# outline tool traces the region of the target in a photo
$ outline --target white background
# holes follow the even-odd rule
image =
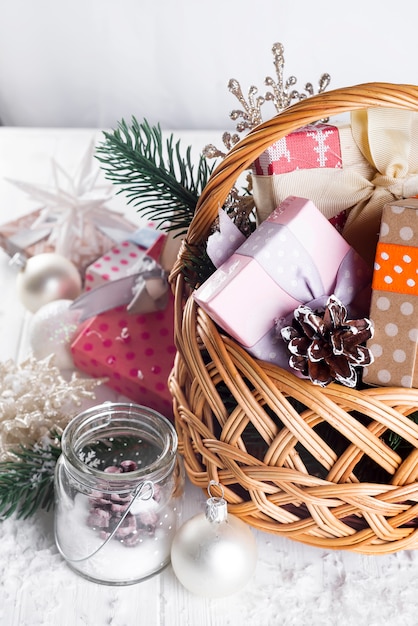
[[[271,50],[272,44],[279,41],[285,45],[285,76],[297,75],[299,90],[308,80],[316,84],[322,72],[331,73],[333,88],[369,81],[380,81],[413,83],[418,81],[417,4],[412,0],[352,0],[344,3],[333,0],[241,0],[233,2],[228,0],[62,0],[0,0],[0,119],[4,125],[42,126],[112,127],[122,118],[145,118],[167,129],[232,129],[228,112],[238,104],[227,88],[228,80],[233,77],[239,80],[245,93],[253,83],[263,92],[265,75],[274,75]]]

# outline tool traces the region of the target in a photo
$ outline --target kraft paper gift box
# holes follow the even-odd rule
[[[108,377],[106,385],[135,402],[149,407],[172,419],[172,398],[168,388],[167,380],[173,366],[175,353],[173,320],[174,312],[174,299],[170,292],[166,309],[143,314],[129,314],[125,306],[121,306],[102,313],[87,320],[72,343],[71,350],[75,367],[95,378]]]
[[[385,386],[418,387],[418,364],[417,360],[418,328],[418,199],[413,198],[387,204],[383,210],[379,241],[376,253],[375,267],[373,275],[370,317],[374,324],[374,336],[366,343],[374,357],[374,362],[364,369],[363,380],[367,384]]]
[[[254,356],[287,368],[289,359],[287,348],[276,329],[291,324],[294,310],[302,303],[314,309],[324,306],[329,295],[335,293],[347,307],[350,313],[362,318],[369,307],[371,273],[365,263],[314,205],[310,200],[297,197],[288,197],[194,293],[195,300],[223,330],[227,332]]]
[[[413,196],[418,194],[418,116],[416,112],[382,107],[353,111],[348,123],[320,124],[306,127],[279,140],[262,154],[253,165],[252,172],[253,195],[260,221],[264,220],[285,198],[291,195],[306,197],[313,201],[317,208],[330,220],[346,211],[347,219],[342,231],[344,237],[368,263],[372,271],[383,206],[387,203]]]

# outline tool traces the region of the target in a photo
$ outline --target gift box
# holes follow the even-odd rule
[[[142,228],[135,232],[129,240],[124,240],[113,246],[103,255],[96,260],[86,268],[85,277],[85,291],[89,291],[109,281],[116,280],[127,276],[132,272],[135,265],[145,254],[150,257],[159,262],[166,238],[165,234],[150,228]]]
[[[307,199],[293,196],[286,199],[248,238],[194,293],[195,300],[223,330],[227,332],[256,357],[288,368],[289,354],[278,330],[291,322],[294,310],[302,303],[316,309],[324,306],[329,295],[333,293],[346,305],[350,316],[362,316],[369,310],[371,273],[365,263],[314,205]]]
[[[294,195],[309,198],[326,217],[334,221],[338,227],[343,226],[342,235],[373,268],[383,206],[387,203],[418,194],[418,116],[416,112],[387,108],[369,108],[351,112],[350,123],[324,124],[309,125],[278,140],[254,162],[252,170],[253,195],[260,221],[264,220],[287,196]],[[347,218],[344,226],[340,220],[345,212]]]
[[[137,403],[150,407],[172,419],[172,400],[167,383],[174,361],[175,352],[173,322],[174,311],[172,294],[170,293],[166,309],[144,314],[129,314],[124,306],[117,307],[87,320],[72,343],[71,350],[75,367],[95,378],[108,377],[108,386]]]
[[[286,189],[282,191],[280,185],[286,181],[297,189],[298,182],[297,177],[301,175],[297,173],[294,182],[289,177],[275,178],[295,171],[314,170],[323,168],[340,170],[344,167],[353,168],[369,177],[372,171],[371,167],[364,157],[353,139],[350,124],[336,126],[322,123],[308,125],[282,138],[267,148],[253,164],[252,168],[253,186],[253,192],[259,220],[263,221],[288,195],[298,195],[295,190],[288,194]],[[342,211],[336,215],[330,215],[328,210],[323,212],[341,233],[346,221],[346,210]]]
[[[376,252],[375,268],[373,275],[370,317],[374,325],[374,336],[366,343],[374,357],[374,362],[364,370],[363,381],[372,385],[387,386],[418,387],[418,365],[417,360],[418,320],[418,199],[413,198],[387,204],[383,210],[379,241]]]
[[[120,214],[102,209],[100,220],[86,223],[72,241],[71,245],[62,252],[57,248],[55,235],[61,228],[60,217],[51,215],[42,220],[42,209],[38,209],[17,219],[4,224],[0,225],[0,245],[10,256],[21,249],[28,257],[47,252],[57,252],[62,253],[74,263],[83,275],[89,264],[108,251],[115,241],[101,229],[101,225],[106,226],[108,230],[112,228],[124,229],[128,233],[134,232],[138,227]]]

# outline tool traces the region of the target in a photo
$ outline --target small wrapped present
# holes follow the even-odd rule
[[[297,197],[288,197],[194,293],[194,297],[200,306],[226,331],[253,355],[263,360],[288,368],[289,354],[278,329],[286,327],[292,320],[294,310],[302,303],[314,309],[323,308],[330,294],[335,294],[347,308],[350,317],[362,317],[369,310],[371,273],[365,263],[314,205],[310,200]]]
[[[57,246],[56,236],[64,230],[64,235],[67,227],[58,214],[45,215],[42,209],[38,209],[17,219],[4,224],[0,225],[0,246],[10,255],[22,250],[29,257],[46,252],[58,252],[73,262],[84,276],[85,270],[92,262],[109,250],[114,242],[113,238],[104,233],[101,227],[106,227],[109,232],[112,228],[123,229],[127,233],[136,231],[137,226],[120,214],[103,208],[93,221],[81,223],[74,227],[73,237],[68,237],[66,246]]]
[[[367,344],[374,357],[374,362],[365,369],[362,381],[372,385],[387,386],[418,387],[417,347],[418,339],[418,199],[413,198],[387,204],[383,210],[379,241],[376,253],[375,267],[373,275],[370,317],[375,327],[374,337]]]
[[[166,309],[144,314],[129,314],[125,306],[116,307],[91,318],[82,326],[81,330],[72,343],[71,350],[75,366],[80,370],[96,378],[108,377],[107,385],[135,402],[157,410],[168,418],[172,418],[172,400],[167,383],[168,377],[173,366],[175,353],[173,322],[173,297],[170,292]]]
[[[372,174],[373,170],[354,141],[350,124],[333,125],[322,123],[308,125],[280,139],[262,153],[252,166],[253,190],[259,220],[263,221],[288,195],[304,195],[295,192],[290,194],[282,190],[282,185],[288,185],[297,187],[301,171],[323,169],[321,168],[340,170],[344,167],[361,172],[364,176],[368,177]],[[323,212],[337,228],[342,231],[346,218],[346,211],[342,210],[337,215],[333,215],[329,212]],[[282,176],[293,172],[300,172],[291,176]],[[336,212],[333,207],[332,213]]]
[[[71,304],[71,310],[79,310],[80,330],[71,345],[71,351],[75,367],[97,378],[107,377],[110,387],[134,401],[154,409],[172,418],[171,397],[167,385],[168,377],[174,363],[175,348],[174,343],[174,298],[169,288],[166,272],[159,263],[165,241],[165,235],[151,228],[137,230],[132,239],[137,242],[123,241],[114,247],[86,272],[86,287],[84,293]]]
[[[113,247],[87,267],[85,274],[85,292],[89,291],[109,281],[116,280],[127,276],[132,273],[135,263],[141,259],[145,254],[159,263],[166,236],[165,234],[154,229],[146,227],[136,230],[130,237],[113,246]]]
[[[347,220],[342,232],[344,237],[373,268],[383,206],[387,203],[418,194],[418,116],[417,112],[386,108],[370,108],[351,112],[351,123],[332,126],[320,124],[306,127],[298,133],[292,133],[279,140],[256,160],[253,167],[253,193],[260,219],[264,218],[290,194],[309,198],[327,218],[331,219],[347,211]]]
[[[92,140],[73,175],[67,172],[52,158],[51,163],[52,185],[46,185],[17,180],[7,179],[27,195],[40,208],[21,218],[0,227],[0,246],[4,248],[9,255],[23,251],[28,257],[43,252],[55,252],[71,260],[83,275],[86,267],[110,248],[115,240],[104,231],[124,231],[129,233],[138,228],[120,213],[108,208],[107,204],[112,198],[114,194],[112,187],[109,183],[102,184],[99,179],[100,170],[94,157],[95,146]]]

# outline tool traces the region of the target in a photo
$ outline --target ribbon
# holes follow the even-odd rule
[[[365,176],[364,170],[345,168],[341,169],[321,168],[305,170],[298,170],[274,176],[253,176],[254,195],[255,201],[265,211],[272,211],[287,196],[293,195],[310,198],[328,219],[345,210],[350,209],[343,233],[344,237],[372,267],[378,239],[382,209],[386,203],[418,194],[418,116],[416,112],[381,107],[351,112],[351,122],[353,147],[360,150],[365,159],[372,168],[369,177]]]
[[[418,277],[417,273],[418,261],[418,248],[414,246],[401,245],[387,242],[378,242],[376,253],[376,259],[372,285],[373,290],[378,291],[385,291],[398,293],[415,296],[418,295]]]
[[[275,227],[286,233],[286,248],[296,254],[299,261],[297,265],[289,263],[286,267],[286,271],[281,273],[279,284],[281,289],[296,300],[314,310],[324,308],[329,297],[332,293],[343,302],[347,309],[349,317],[353,319],[363,317],[369,312],[371,292],[371,280],[372,274],[366,263],[354,249],[350,248],[341,261],[336,271],[335,282],[332,289],[327,293],[313,259],[297,238],[286,226],[278,225]],[[283,368],[288,368],[289,352],[280,335],[280,329],[291,324],[294,313],[294,309],[275,320],[275,325],[258,341],[251,347],[250,352],[259,358],[273,362]],[[277,283],[277,276],[270,271],[268,265],[264,265],[261,260],[262,267]],[[266,356],[276,354],[272,359]]]
[[[149,256],[145,254],[131,268],[130,274],[120,279],[109,281],[83,294],[70,305],[71,310],[81,310],[80,322],[118,306],[126,306],[129,314],[143,314],[165,309],[168,299],[168,286],[167,273]]]
[[[282,242],[283,255],[285,259],[290,257],[290,253],[298,259],[297,263],[286,263],[285,270],[277,274],[276,263],[269,263],[270,256],[265,263],[263,255],[257,256],[257,261],[268,275],[279,285],[282,290],[296,300],[312,309],[323,308],[332,292],[341,300],[348,310],[351,317],[358,316],[363,317],[369,309],[369,301],[365,302],[359,298],[359,293],[366,289],[370,292],[372,274],[364,261],[354,249],[350,248],[336,269],[335,282],[330,294],[325,289],[320,274],[315,264],[315,260],[298,239],[286,225],[270,223],[268,228],[278,230],[275,239]],[[241,247],[239,251],[239,255],[253,257]],[[264,222],[258,229],[263,230]]]
[[[235,251],[246,239],[245,235],[242,233],[223,209],[219,209],[218,215],[219,229],[211,234],[208,238],[207,245],[207,253],[216,268],[220,267]]]

